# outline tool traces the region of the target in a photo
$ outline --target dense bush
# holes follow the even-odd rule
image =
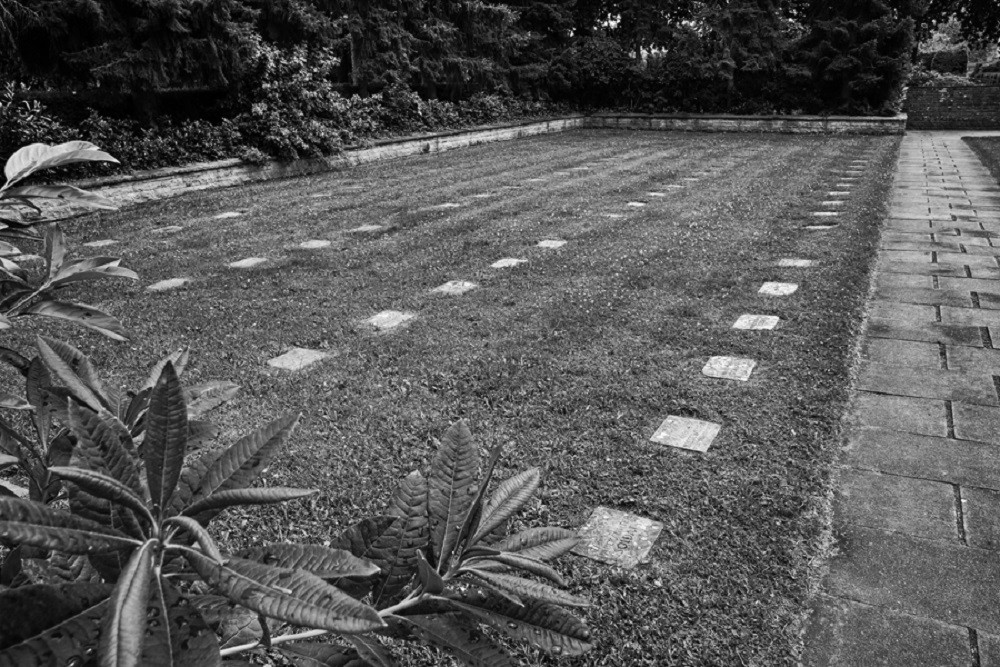
[[[940,50],[927,53],[921,53],[918,60],[918,65],[927,70],[938,72],[963,76],[967,73],[969,62],[969,50],[964,46],[952,49]]]

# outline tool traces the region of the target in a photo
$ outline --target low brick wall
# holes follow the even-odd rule
[[[624,128],[651,130],[665,130],[711,132],[746,132],[812,134],[849,134],[900,135],[905,132],[906,116],[882,117],[812,116],[759,116],[670,114],[664,115],[624,114],[600,114],[587,118],[585,125],[589,127]]]
[[[917,130],[1000,130],[1000,84],[986,86],[960,86],[936,88],[910,88],[907,93],[906,107],[908,116],[907,128]]]

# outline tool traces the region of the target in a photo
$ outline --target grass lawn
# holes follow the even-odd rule
[[[231,547],[283,539],[323,542],[360,517],[382,512],[397,479],[427,464],[436,438],[451,421],[465,416],[484,447],[505,443],[498,479],[536,464],[545,470],[544,490],[524,516],[526,522],[579,527],[599,504],[664,522],[648,565],[625,571],[571,555],[560,561],[574,592],[590,597],[595,650],[573,665],[695,664],[776,665],[795,663],[803,611],[821,554],[830,472],[879,225],[883,218],[899,138],[580,131],[368,166],[345,172],[196,194],[81,220],[66,229],[72,244],[109,237],[144,281],[138,285],[105,284],[74,295],[119,315],[134,338],[123,345],[72,329],[54,331],[90,353],[105,372],[134,383],[158,357],[187,344],[193,351],[187,382],[226,378],[242,385],[242,395],[213,416],[229,439],[291,410],[305,415],[285,454],[265,476],[266,484],[317,487],[321,495],[287,507],[230,515],[212,526]],[[667,415],[691,416],[724,425],[712,448],[704,454],[666,448],[648,440]],[[869,160],[830,231],[804,230],[839,181],[833,173],[859,158]],[[753,358],[759,365],[746,383],[704,377],[700,369],[713,354]],[[323,349],[337,356],[298,374],[279,372],[265,363],[291,346]],[[418,314],[398,330],[376,334],[364,321],[385,308]],[[743,313],[779,315],[782,321],[774,332],[731,329]],[[763,281],[799,282],[798,292],[782,298],[757,295]],[[174,276],[196,279],[186,290],[154,294],[145,285]],[[449,280],[474,281],[480,287],[457,297],[429,291]],[[225,263],[255,255],[271,260],[255,269],[229,269]],[[778,268],[780,258],[813,258],[816,268]],[[307,252],[292,247],[309,239],[331,239],[332,247]],[[513,268],[489,268],[504,256],[529,260]],[[345,230],[374,223],[389,229],[362,235]],[[535,247],[543,238],[569,241],[558,250]],[[430,652],[412,656],[412,663],[438,664]],[[172,235],[152,232],[167,224],[185,227]],[[225,211],[243,211],[239,217],[213,219]]]
[[[1000,181],[1000,137],[965,137],[963,139],[973,150],[984,164],[990,171],[999,183]]]

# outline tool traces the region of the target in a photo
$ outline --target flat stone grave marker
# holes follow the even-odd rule
[[[471,196],[474,198],[481,199],[496,196],[496,194],[494,193],[478,193]]]
[[[834,217],[839,216],[839,212],[833,211],[819,211],[811,213],[815,217]]]
[[[383,331],[397,327],[416,317],[415,313],[391,310],[387,310],[379,313],[368,319],[367,322],[378,330]]]
[[[806,230],[811,231],[824,231],[832,229],[837,227],[837,224],[819,224],[817,225],[809,225],[802,227]]]
[[[663,523],[606,507],[597,507],[584,526],[578,530],[580,541],[573,549],[574,554],[609,564],[627,568],[634,568],[648,559],[648,554],[662,531]]]
[[[846,202],[843,200],[825,200],[820,203],[825,206],[831,206],[836,207],[843,206]]]
[[[563,240],[543,240],[538,242],[537,246],[542,248],[555,249],[559,248],[566,245],[567,241]]]
[[[452,202],[446,202],[435,206],[434,208],[443,209],[450,209],[462,207],[462,203]]]
[[[828,191],[826,196],[834,197],[847,196],[851,195],[849,191]]]
[[[529,260],[521,258],[503,258],[491,264],[491,267],[496,269],[514,267],[522,263],[525,263]]]
[[[303,348],[294,347],[285,353],[277,357],[268,360],[267,364],[272,367],[289,371],[299,371],[332,355],[321,351]]]
[[[647,204],[644,202],[635,201],[631,201],[627,203],[628,208],[629,207],[637,208],[641,207],[645,207]]]
[[[95,240],[81,244],[86,247],[96,248],[105,247],[119,243],[117,240],[109,239],[103,239],[99,240]]]
[[[731,328],[743,330],[774,330],[781,319],[777,316],[765,315],[743,314],[737,320]]]
[[[748,381],[756,365],[755,361],[751,359],[730,357],[726,356],[711,356],[701,372],[708,377],[741,381]]]
[[[668,416],[661,424],[650,440],[657,443],[677,448],[701,452],[706,452],[709,448],[721,429],[721,425],[696,419],[677,416]]]
[[[213,216],[214,219],[225,219],[238,217],[242,215],[242,212],[234,211],[224,212]]]
[[[654,191],[649,191],[651,192],[647,192],[647,195],[651,197],[656,197],[661,198],[666,196],[666,193]]]
[[[602,215],[605,217],[609,218],[616,219],[624,218],[626,216],[624,214],[616,213],[603,213]]]
[[[781,258],[778,263],[778,267],[793,268],[811,268],[816,264],[815,260],[795,258]]]
[[[532,183],[538,183],[545,182],[548,180],[547,179],[539,177],[535,177],[537,178],[533,178],[527,179],[526,183],[527,182]]]
[[[587,166],[577,166],[579,167],[574,167],[569,169],[569,171],[587,171],[591,170],[591,167]]]
[[[172,278],[159,281],[146,287],[146,291],[155,292],[164,292],[178,289],[186,286],[192,282],[190,278],[182,277],[177,278]]]
[[[666,184],[664,187],[671,189],[681,189],[684,187],[682,184],[678,184],[674,183],[675,184]]]
[[[317,239],[313,240],[308,240],[301,243],[297,246],[299,249],[310,250],[323,249],[331,246],[332,242],[328,240]]]
[[[695,182],[699,180],[699,178],[695,177],[686,177],[682,179],[685,181],[691,182]]]
[[[432,290],[434,292],[438,292],[453,295],[460,295],[477,287],[478,285],[472,282],[459,280],[453,280],[445,283]]]
[[[787,296],[793,294],[798,288],[798,284],[793,283],[775,282],[765,282],[758,290],[759,294],[767,296]]]
[[[348,233],[370,233],[384,230],[386,227],[382,225],[372,224],[368,224],[347,230]]]
[[[556,171],[552,173],[554,174],[552,175],[559,176],[566,176],[570,175],[570,171]]]
[[[152,229],[152,233],[157,234],[165,234],[174,233],[185,229],[181,226],[177,225],[170,225],[166,226]]]
[[[251,257],[229,263],[227,266],[231,268],[240,269],[247,269],[255,267],[265,263],[269,260],[265,258],[257,257]]]

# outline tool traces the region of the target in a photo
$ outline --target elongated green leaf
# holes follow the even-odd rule
[[[66,361],[62,355],[66,353],[66,349],[76,349],[56,341],[42,337],[37,337],[36,342],[42,360],[48,369],[72,394],[75,399],[95,412],[100,410],[103,404],[101,400],[89,384],[96,376],[89,364],[84,362],[85,357],[80,352],[80,357],[76,363]],[[88,379],[84,380],[80,374],[86,375]]]
[[[516,475],[500,484],[483,509],[481,521],[474,535],[470,540],[470,544],[475,544],[489,534],[508,519],[528,501],[538,488],[541,478],[541,472],[539,468],[533,468]]]
[[[0,314],[0,330],[11,329],[14,323],[4,314]]]
[[[17,465],[20,459],[14,456],[9,455],[0,453],[0,470]]]
[[[8,364],[23,374],[26,374],[31,361],[15,350],[5,347],[0,346],[0,360]]]
[[[40,357],[35,357],[30,362],[26,373],[25,392],[27,400],[34,406],[35,410],[32,419],[38,433],[39,439],[44,447],[48,447],[52,419],[44,404],[45,388],[52,384],[51,377]]]
[[[192,602],[182,595],[164,578],[153,579],[148,611],[149,621],[146,625],[146,632],[141,660],[142,667],[215,667],[222,664],[218,639]]]
[[[529,529],[508,537],[494,544],[488,545],[492,548],[502,552],[511,552],[542,561],[548,561],[569,552],[580,541],[575,531],[557,527],[539,527]]]
[[[383,564],[387,574],[373,592],[373,605],[377,608],[397,602],[401,593],[413,578],[417,570],[418,553],[426,551],[429,541],[429,525],[427,513],[427,480],[416,470],[401,481],[388,511],[389,516],[395,517],[399,520],[390,526],[379,540],[377,547],[387,555]]]
[[[0,393],[0,409],[26,411],[30,411],[34,409],[33,405],[23,398],[12,394],[4,393]]]
[[[362,660],[368,665],[372,667],[392,667],[396,664],[388,650],[373,636],[358,635],[346,636],[347,640],[353,644]]]
[[[278,651],[296,667],[367,667],[368,663],[363,660],[355,649],[328,644],[297,642],[291,642],[277,647]]]
[[[189,517],[178,515],[167,519],[163,525],[175,525],[187,531],[197,542],[201,548],[202,552],[217,562],[221,564],[224,559],[217,545],[214,540],[205,528],[195,520]]]
[[[117,341],[126,341],[127,337],[124,328],[116,318],[102,311],[87,305],[55,300],[42,300],[33,304],[23,311],[25,315],[36,315],[69,321],[89,328]]]
[[[483,570],[470,565],[462,568],[461,572],[466,573],[498,588],[509,592],[521,598],[529,598],[570,607],[586,607],[590,605],[589,601],[574,596],[566,592],[545,584],[515,576]]]
[[[298,415],[287,415],[242,438],[231,446],[208,461],[201,461],[190,467],[193,473],[204,470],[202,474],[186,475],[186,485],[178,494],[178,499],[188,496],[191,503],[200,501],[219,491],[246,488],[270,462],[298,422]],[[174,506],[178,510],[187,504],[180,507]]]
[[[448,615],[408,616],[400,617],[406,624],[410,625],[415,635],[426,643],[438,646],[453,654],[467,665],[478,667],[511,667],[515,664],[506,654],[475,628],[456,616]]]
[[[437,572],[426,560],[421,552],[417,552],[417,570],[418,580],[424,592],[431,594],[437,594],[443,592],[445,584],[442,578]]]
[[[149,407],[146,417],[146,434],[142,451],[146,467],[146,477],[155,513],[160,517],[169,506],[170,500],[178,481],[183,463],[188,434],[187,413],[180,383],[172,364],[167,363],[151,393]]]
[[[375,575],[380,571],[378,566],[366,559],[355,556],[345,549],[338,549],[317,545],[283,543],[248,548],[239,554],[241,558],[279,567],[305,571],[323,579],[335,579],[343,577],[366,577]]]
[[[238,558],[230,558],[225,565],[220,565],[205,556],[191,552],[185,552],[185,557],[203,579],[217,592],[235,602],[269,617],[298,625],[345,633],[356,633],[374,630],[385,625],[373,608],[357,601],[319,578],[306,572],[271,566]]]
[[[134,552],[119,578],[112,594],[109,611],[104,620],[99,648],[99,660],[102,667],[135,667],[139,665],[146,631],[147,609],[149,600],[150,584],[153,574],[153,559],[158,540],[149,540]]]
[[[469,541],[473,535],[475,527],[479,524],[481,520],[486,493],[503,448],[499,446],[494,447],[487,462],[469,511],[467,512],[457,538],[455,550],[460,550],[464,551],[476,543]]]
[[[44,336],[40,338],[50,352],[42,360],[50,360],[52,352],[64,362],[65,367],[61,366],[53,370],[61,381],[69,387],[69,383],[61,370],[67,369],[77,376],[87,388],[91,390],[105,408],[110,408],[106,389],[97,371],[89,357],[79,350],[66,342]]]
[[[68,203],[85,205],[93,208],[110,209],[116,209],[117,205],[112,201],[98,194],[68,185],[39,185],[35,186],[23,186],[10,188],[5,191],[5,195],[9,197],[39,198],[46,199],[59,199]]]
[[[48,279],[53,278],[61,268],[64,262],[67,250],[67,245],[63,234],[58,224],[50,224],[45,228],[44,245],[44,257],[48,270]]]
[[[62,288],[72,284],[99,280],[111,278],[123,278],[133,280],[139,280],[139,275],[130,269],[114,265],[105,265],[89,270],[77,270],[62,276],[58,276],[52,280],[50,287],[54,289]],[[66,273],[66,268],[65,266],[62,273]]]
[[[465,421],[461,420],[448,429],[442,439],[440,447],[432,463],[428,481],[429,524],[434,562],[439,572],[444,572],[451,554],[457,543],[458,534],[471,507],[476,491],[475,481],[479,464],[479,451],[472,441],[472,436]]]
[[[383,574],[387,572],[390,553],[380,546],[385,543],[385,536],[392,530],[399,520],[394,517],[388,516],[365,519],[349,527],[330,544],[332,548],[343,549],[347,550],[355,556],[369,560],[379,567]],[[342,586],[343,581],[337,581],[335,585]]]
[[[188,516],[196,517],[204,513],[236,505],[254,505],[279,503],[307,497],[318,493],[318,489],[300,489],[284,487],[267,487],[265,488],[235,489],[224,491],[219,491],[185,508],[183,513]]]
[[[178,377],[182,376],[189,360],[189,348],[182,348],[168,355],[159,361],[152,367],[146,380],[138,393],[140,393],[145,390],[150,390],[154,387],[160,376],[165,366],[168,362],[173,364]]]
[[[18,613],[0,613],[0,667],[47,667],[51,665],[66,665],[96,649],[100,632],[100,621],[109,604],[108,598],[113,586],[102,584],[69,584],[58,586],[39,585],[23,587],[0,592],[0,609],[17,609]]]
[[[99,497],[132,510],[147,521],[147,525],[152,526],[155,522],[144,503],[128,486],[109,476],[97,471],[76,467],[69,467],[57,466],[49,469],[52,474],[72,482],[92,495]]]
[[[92,161],[118,163],[116,159],[109,154],[102,151],[93,143],[82,141],[72,141],[56,145],[36,143],[23,147],[10,156],[5,166],[5,174],[8,186],[39,170],[81,162],[88,162]]]
[[[236,604],[223,596],[211,595],[199,595],[189,597],[191,603],[198,611],[207,624],[217,635],[222,648],[237,646],[259,640],[263,635],[263,631],[258,613]]]
[[[185,395],[188,406],[189,419],[196,419],[217,407],[229,401],[239,392],[240,386],[234,383],[226,381],[213,381],[185,388]]]
[[[125,485],[135,497],[145,500],[145,491],[141,482],[135,449],[127,430],[111,413],[103,410],[98,413],[83,408],[74,403],[69,403],[67,410],[67,419],[70,430],[77,440],[74,450],[74,462],[79,466],[110,476]]]
[[[128,549],[141,543],[112,528],[56,510],[32,501],[3,496],[0,500],[0,538],[22,544],[72,553],[86,554]]]
[[[470,614],[478,620],[495,628],[516,639],[524,640],[551,654],[566,656],[580,655],[592,649],[590,642],[591,633],[585,624],[569,611],[555,605],[527,599],[522,605],[515,604],[489,591],[478,589],[472,589],[448,596],[449,601],[461,610]]]
[[[4,257],[15,256],[22,254],[22,251],[17,247],[9,243],[0,240],[0,257]]]

